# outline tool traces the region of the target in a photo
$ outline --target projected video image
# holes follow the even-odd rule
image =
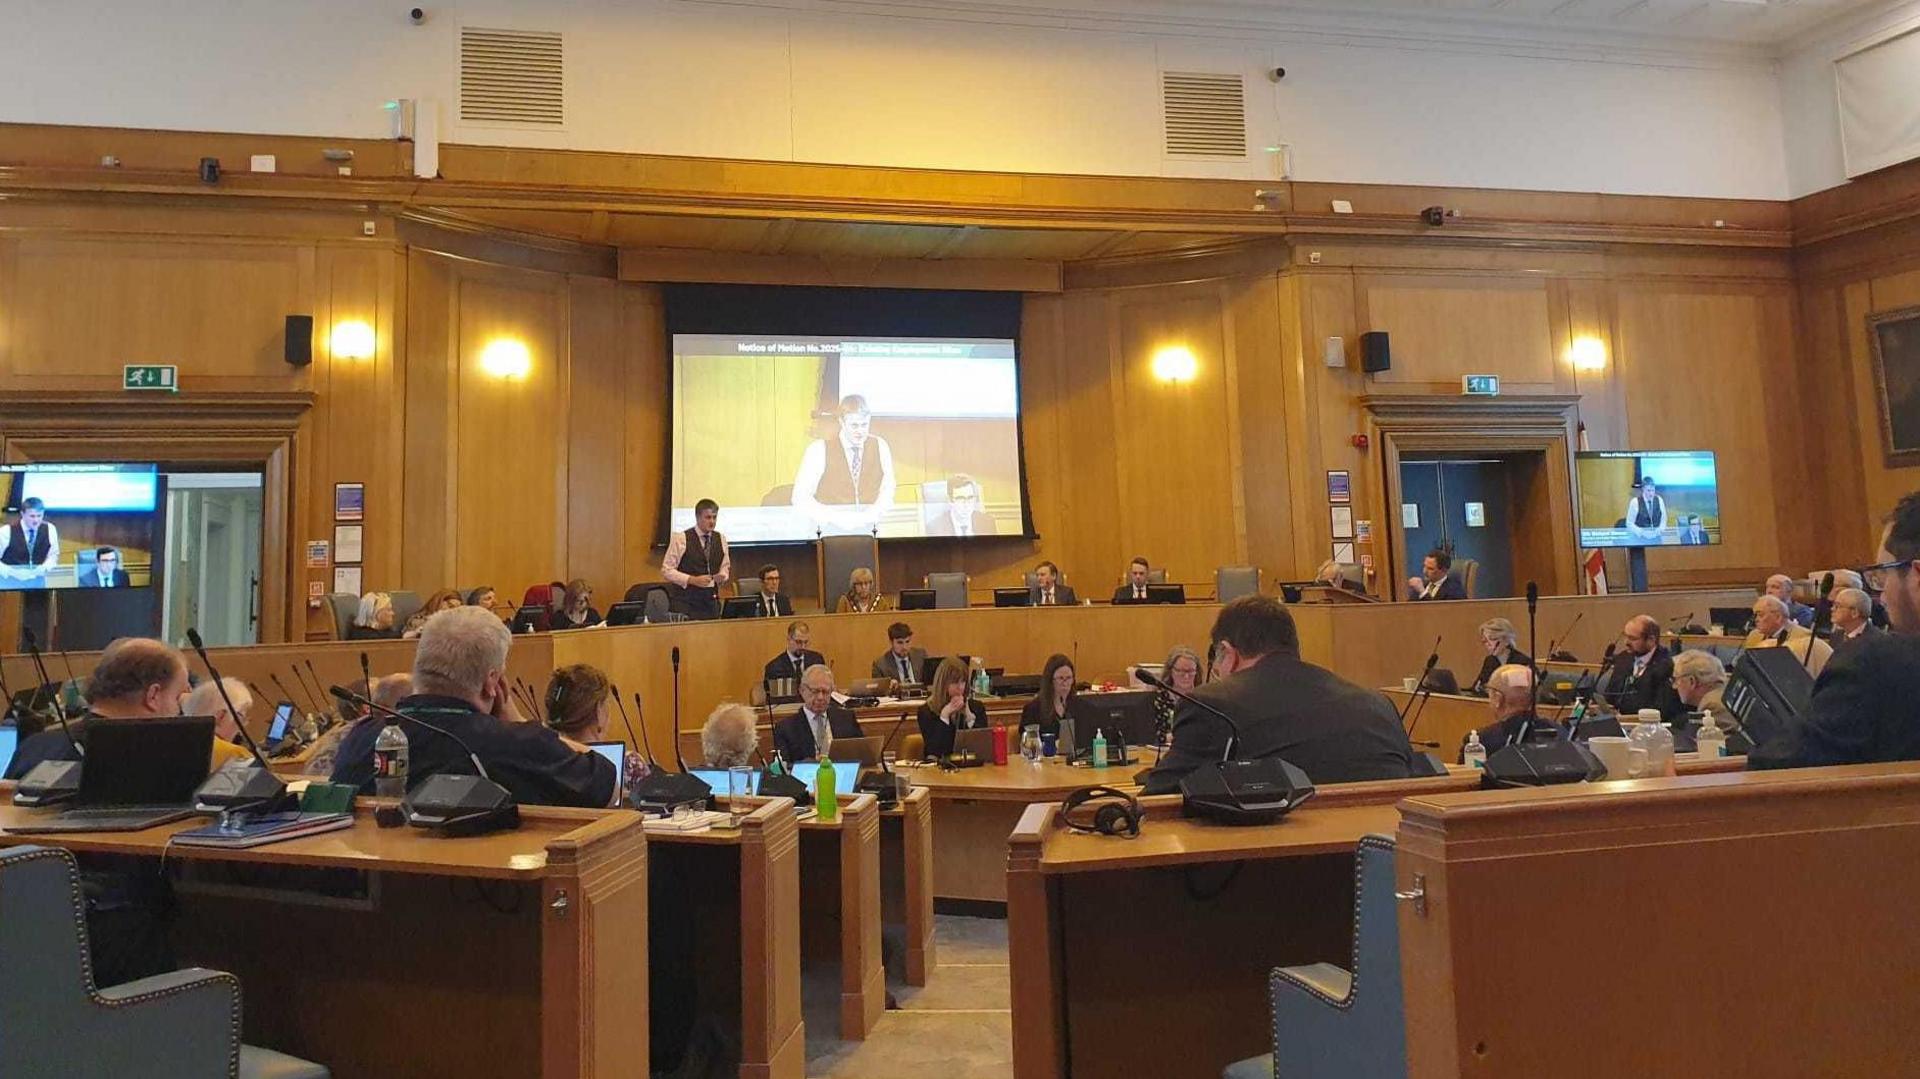
[[[1019,478],[1018,388],[1014,341],[1002,339],[846,338],[805,336],[674,334],[673,461],[670,528],[691,528],[695,501],[710,497],[722,506],[721,530],[734,542],[805,541],[821,535],[876,533],[881,537],[1018,535],[1024,529]]]
[[[1706,545],[1722,542],[1715,459],[1711,451],[1590,451],[1577,454],[1577,472],[1580,490],[1580,542],[1583,547],[1636,547]]]
[[[27,590],[144,587],[151,583],[154,563],[159,484],[156,464],[92,463],[0,464],[0,493],[4,493],[4,531],[0,531],[0,590]]]

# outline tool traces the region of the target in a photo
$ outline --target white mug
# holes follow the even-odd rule
[[[1416,677],[1405,677],[1403,680],[1403,688],[1406,692],[1411,693],[1416,692],[1420,680]]]
[[[1606,768],[1608,780],[1618,780],[1638,777],[1646,770],[1647,752],[1644,748],[1633,746],[1627,737],[1611,736],[1599,736],[1587,740],[1588,747]]]

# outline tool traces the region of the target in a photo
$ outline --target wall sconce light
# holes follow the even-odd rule
[[[1181,383],[1192,381],[1197,371],[1197,361],[1191,350],[1184,346],[1172,345],[1163,347],[1156,351],[1152,360],[1152,368],[1156,377],[1164,382]]]
[[[371,325],[362,320],[345,320],[334,323],[330,336],[330,351],[334,357],[349,360],[366,360],[374,357],[376,345],[375,331]]]
[[[498,378],[512,380],[524,379],[528,375],[531,365],[530,353],[525,343],[513,338],[498,338],[486,343],[480,355],[480,362],[483,372]]]
[[[1601,371],[1607,366],[1607,353],[1605,345],[1599,338],[1591,336],[1582,336],[1574,339],[1569,348],[1569,356],[1573,367],[1579,371]]]

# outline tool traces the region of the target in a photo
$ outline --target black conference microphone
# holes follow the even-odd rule
[[[712,794],[712,786],[687,770],[680,756],[677,721],[673,733],[677,758],[680,762],[680,772],[666,772],[651,752],[650,739],[643,717],[641,738],[649,764],[649,774],[635,785],[631,797],[636,806],[665,815],[670,815],[674,806],[698,803],[703,807]],[[637,711],[643,709],[640,695],[636,692],[634,696]]]
[[[1561,653],[1560,646],[1568,642],[1574,630],[1584,617],[1584,611],[1577,613],[1575,618],[1557,638],[1550,640],[1548,655],[1544,657],[1535,657],[1536,664],[1551,661],[1568,662],[1571,658],[1570,654]]]
[[[282,698],[299,707],[298,699],[284,687],[284,683],[278,678],[277,673],[269,672],[270,681],[276,686]]]
[[[333,697],[387,717],[390,724],[410,723],[447,738],[466,752],[477,773],[473,775],[435,773],[413,785],[401,800],[400,810],[407,823],[452,837],[469,836],[519,827],[520,811],[509,790],[492,780],[476,752],[464,739],[442,726],[400,712],[334,684],[327,689]]]
[[[360,650],[359,655],[359,661],[363,676],[363,681],[367,688],[367,693],[370,697],[375,695],[375,685],[370,673],[369,657],[365,650]]]
[[[195,804],[229,809],[244,807],[268,811],[280,808],[287,797],[286,784],[273,773],[265,755],[246,727],[243,717],[226,690],[222,677],[212,664],[197,629],[189,626],[186,631],[187,640],[201,661],[234,722],[242,740],[253,756],[252,762],[233,761],[212,774],[195,792]]]
[[[1240,730],[1233,718],[1214,706],[1168,684],[1166,680],[1150,671],[1140,670],[1135,673],[1145,685],[1165,691],[1226,723],[1231,733],[1221,760],[1196,769],[1180,781],[1183,815],[1232,824],[1256,824],[1276,821],[1314,795],[1314,785],[1304,772],[1276,755],[1249,760],[1233,759],[1240,740]]]
[[[675,733],[674,744],[677,765],[682,773],[688,771],[680,751],[678,733],[680,729],[680,667],[681,655],[679,646],[675,645],[671,649],[670,656],[673,680],[672,717],[672,728]]]
[[[904,796],[910,785],[904,778],[890,771],[886,763],[886,751],[911,714],[904,710],[884,740],[880,752],[880,764],[878,769],[869,769],[856,786],[858,790],[877,793],[879,803],[884,806],[896,804],[899,799]]]
[[[320,688],[324,683],[318,676],[309,657],[305,662],[306,668],[314,687],[314,697],[317,711],[324,705],[325,698],[320,692]],[[371,682],[368,683],[367,695],[371,697],[374,691]]]
[[[1413,705],[1415,699],[1421,696],[1422,692],[1427,689],[1428,683],[1427,675],[1437,666],[1439,658],[1437,653],[1443,637],[1437,636],[1433,649],[1428,658],[1417,681],[1414,693],[1410,695],[1398,718],[1404,728],[1406,724],[1406,718]]]
[[[46,688],[52,681],[46,666],[34,632],[30,626],[22,625],[23,642],[34,665],[39,682],[28,702],[28,708],[30,712],[38,709]],[[63,713],[56,696],[53,702],[56,712]]]
[[[14,804],[26,807],[51,805],[74,797],[79,789],[85,753],[84,748],[75,738],[62,708],[56,699],[53,710],[54,716],[78,760],[44,760],[23,776],[17,785],[13,797]],[[43,691],[47,680],[34,635],[30,627],[22,626],[23,641],[34,660],[41,682],[27,708],[30,713],[35,707],[32,703]]]
[[[1813,645],[1820,637],[1824,628],[1829,630],[1831,626],[1832,604],[1830,597],[1836,579],[1832,572],[1828,572],[1822,579],[1816,603],[1813,623],[1806,648],[1803,655],[1803,670],[1809,665]]]
[[[310,714],[317,715],[322,713],[322,699],[316,690],[309,688],[308,684],[301,674],[297,663],[289,663],[290,669],[296,680],[296,684],[301,686],[302,693],[306,696]]]

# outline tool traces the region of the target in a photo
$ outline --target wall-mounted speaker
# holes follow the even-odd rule
[[[298,366],[310,365],[313,358],[313,317],[309,315],[288,315],[285,319],[284,358],[288,364]]]
[[[1361,334],[1362,370],[1368,373],[1375,373],[1389,370],[1391,364],[1388,335],[1385,331],[1374,331]]]

